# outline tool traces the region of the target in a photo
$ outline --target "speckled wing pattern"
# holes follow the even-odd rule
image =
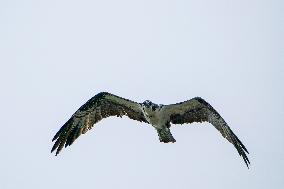
[[[165,106],[164,108],[169,117],[171,123],[176,124],[180,124],[198,122],[203,122],[205,121],[211,123],[222,135],[225,138],[231,143],[232,143],[237,150],[239,154],[243,159],[247,166],[247,168],[250,163],[246,153],[249,153],[246,148],[230,128],[225,121],[213,107],[200,97],[196,97],[192,99],[184,102]]]
[[[148,123],[139,107],[138,103],[128,100],[106,92],[101,92],[89,100],[76,111],[71,117],[60,129],[56,134],[53,139],[55,142],[51,151],[52,152],[56,149],[56,156],[61,151],[64,146],[66,147],[71,145],[81,134],[84,134],[93,127],[93,125],[101,120],[110,116],[114,116],[121,117],[124,115],[128,116],[131,119],[136,120],[142,122]]]

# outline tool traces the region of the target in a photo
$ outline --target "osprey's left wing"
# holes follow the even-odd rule
[[[142,122],[148,123],[144,116],[142,111],[140,109],[140,105],[137,103],[117,96],[106,92],[101,92],[89,100],[77,110],[65,124],[59,130],[54,137],[52,141],[56,140],[56,141],[51,151],[52,152],[57,148],[56,155],[61,151],[64,146],[66,147],[71,145],[81,134],[84,134],[93,127],[93,125],[101,120],[110,116],[116,116],[121,117],[124,115],[128,116],[131,119],[136,120]]]
[[[166,105],[164,108],[165,113],[169,116],[171,123],[176,124],[180,124],[197,122],[201,122],[205,121],[211,123],[222,135],[225,138],[231,143],[232,143],[237,150],[239,154],[244,160],[247,166],[250,162],[246,154],[249,153],[246,148],[230,128],[225,121],[213,107],[208,103],[200,97],[197,97],[190,100],[183,102],[175,104],[170,105]]]

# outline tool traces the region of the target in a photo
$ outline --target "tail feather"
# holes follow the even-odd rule
[[[157,129],[158,134],[160,142],[168,143],[171,142],[173,143],[176,142],[176,141],[172,135],[169,128],[165,128],[163,129]]]

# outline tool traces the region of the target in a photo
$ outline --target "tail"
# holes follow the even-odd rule
[[[176,142],[176,141],[172,135],[169,128],[165,128],[161,129],[157,129],[157,130],[159,137],[160,142],[168,143],[171,142],[173,143]]]

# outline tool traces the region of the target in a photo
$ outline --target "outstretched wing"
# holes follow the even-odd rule
[[[166,105],[164,108],[165,113],[169,116],[170,120],[173,124],[180,124],[206,121],[212,124],[222,135],[225,138],[231,143],[232,143],[237,150],[239,154],[244,160],[248,168],[250,162],[246,154],[249,153],[246,148],[230,128],[225,121],[213,107],[200,97],[196,97],[192,99],[184,102],[170,105]]]
[[[101,120],[110,116],[114,116],[121,117],[124,115],[128,116],[131,119],[136,120],[142,122],[148,123],[144,116],[142,111],[141,111],[138,103],[128,100],[106,92],[101,92],[89,100],[77,110],[65,124],[59,130],[54,137],[52,141],[56,141],[51,151],[52,152],[57,148],[56,155],[60,152],[65,144],[65,147],[69,146],[82,134],[84,134],[93,127],[93,125]]]

